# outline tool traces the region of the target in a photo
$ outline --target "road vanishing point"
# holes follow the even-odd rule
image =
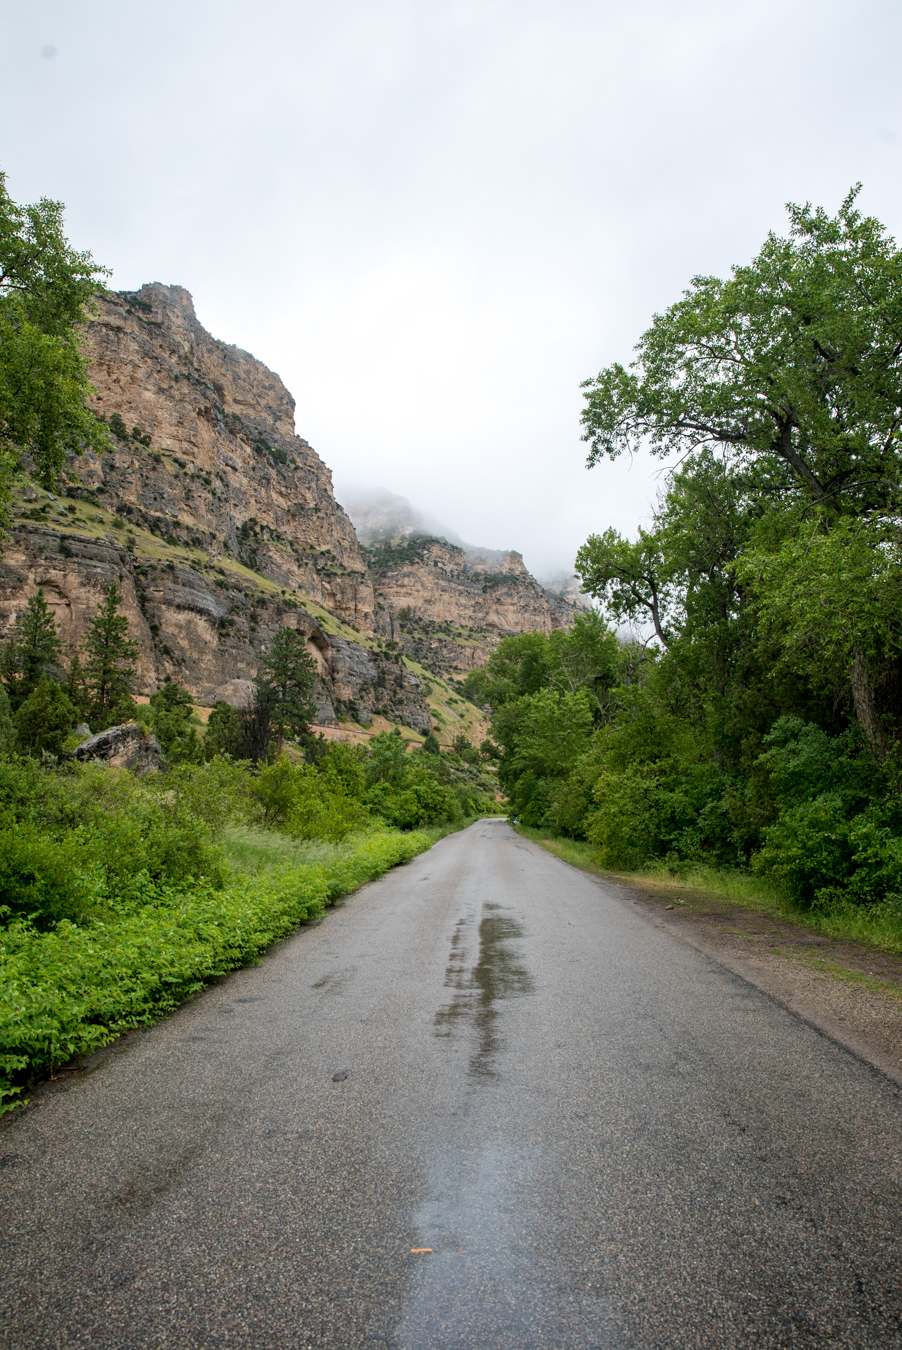
[[[567,866],[497,821],[481,821],[352,896],[322,921],[275,945],[261,965],[230,974],[155,1028],[137,1034],[5,1120],[0,1131],[2,1279],[0,1345],[25,1350],[49,1347],[310,1350],[594,1350],[601,1347],[902,1347],[900,1086],[652,919],[623,890]]]

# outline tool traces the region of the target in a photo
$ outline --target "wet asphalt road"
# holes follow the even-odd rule
[[[262,966],[236,973],[61,1092],[43,1096],[0,1128],[0,1345],[7,1347],[201,1347],[585,1350],[596,1347],[902,1347],[900,1089],[774,1002],[651,922],[616,891],[558,862],[499,822],[481,822],[357,894],[318,925],[277,946]]]

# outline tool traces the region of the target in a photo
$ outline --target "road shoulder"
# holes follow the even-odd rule
[[[650,920],[769,995],[805,1021],[902,1085],[902,958],[854,942],[836,939],[786,919],[686,887],[633,881],[610,873],[566,862],[606,885],[644,913]]]

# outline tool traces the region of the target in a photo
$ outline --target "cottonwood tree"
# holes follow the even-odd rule
[[[770,476],[770,491],[798,491],[826,510],[855,514],[899,505],[902,421],[902,255],[880,222],[855,208],[856,187],[833,218],[820,208],[789,204],[790,232],[786,239],[772,233],[750,265],[733,267],[730,279],[696,276],[681,300],[656,317],[637,345],[637,358],[628,369],[617,362],[585,382],[584,439],[590,444],[589,465],[647,445],[655,455],[684,455],[703,446],[718,448],[733,463],[756,464]]]
[[[84,328],[95,294],[108,270],[98,265],[88,252],[75,251],[64,236],[62,203],[44,199],[27,206],[16,205],[6,189],[5,175],[0,170],[0,525],[5,515],[13,475],[23,452],[31,456],[43,486],[52,487],[68,453],[80,453],[88,445],[101,449],[109,443],[104,425],[85,407],[90,388]]]
[[[701,599],[711,612],[694,623],[715,632],[715,599],[719,605],[721,683],[737,683],[733,660],[738,615],[750,613],[749,600],[760,597],[768,639],[800,654],[800,632],[809,631],[808,656],[828,648],[812,639],[822,625],[857,633],[857,640],[831,644],[861,728],[876,754],[886,748],[886,718],[898,720],[898,671],[890,669],[899,646],[894,608],[850,628],[849,599],[869,553],[875,578],[886,576],[886,549],[894,555],[902,493],[902,254],[880,223],[856,210],[856,187],[833,218],[819,207],[789,205],[789,237],[770,236],[750,265],[733,268],[730,278],[696,277],[682,299],[657,316],[638,344],[631,367],[615,363],[585,383],[584,438],[590,444],[589,465],[646,446],[657,456],[679,456],[682,466],[652,529],[632,543],[609,531],[586,542],[577,565],[586,589],[604,601],[613,617],[641,617],[667,649],[690,622],[689,607]],[[848,584],[831,585],[831,612],[824,614],[824,586],[791,540],[829,536],[842,521],[853,522],[857,547],[820,547],[818,557],[850,562]],[[703,518],[726,539],[726,551],[713,568],[689,548]],[[682,512],[691,527],[679,541],[672,520],[680,511],[673,485],[680,485],[690,509]],[[793,600],[775,603],[775,585],[793,576]],[[888,592],[875,582],[873,595]]]

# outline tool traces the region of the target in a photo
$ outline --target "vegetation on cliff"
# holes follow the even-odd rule
[[[502,780],[523,822],[589,840],[603,864],[614,868],[715,866],[754,869],[802,907],[895,906],[902,924],[902,550],[900,544],[902,393],[902,255],[879,223],[858,213],[852,193],[835,218],[818,209],[791,207],[789,237],[770,236],[758,257],[724,281],[697,277],[683,299],[654,320],[630,369],[615,364],[587,383],[584,420],[592,464],[648,441],[656,452],[680,454],[651,526],[632,541],[610,531],[586,541],[576,568],[610,624],[630,624],[645,640],[596,648],[595,694],[563,688],[556,635],[504,641],[473,688],[491,707]]]

